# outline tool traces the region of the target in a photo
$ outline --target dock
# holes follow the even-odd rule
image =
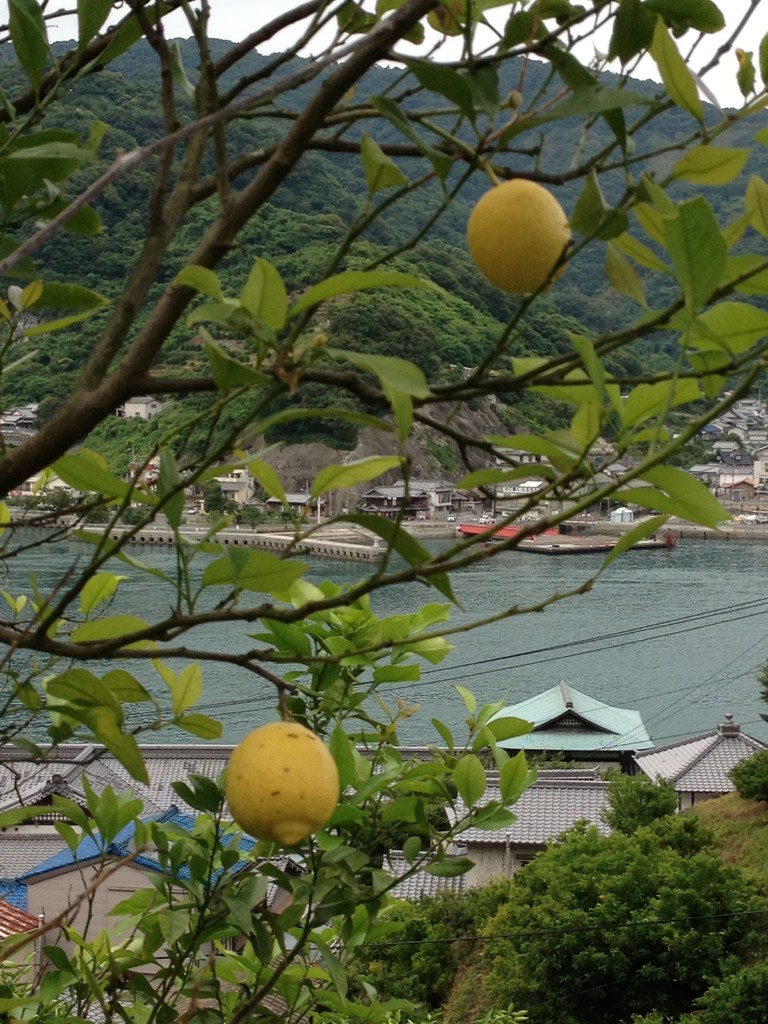
[[[578,535],[561,534],[557,536],[543,535],[522,540],[514,550],[546,555],[558,555],[604,553],[613,551],[621,537],[582,534]],[[630,550],[670,550],[675,547],[676,537],[667,531],[660,537],[646,538],[635,543]]]

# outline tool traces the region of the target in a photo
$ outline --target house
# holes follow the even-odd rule
[[[514,717],[533,724],[532,731],[500,743],[507,749],[521,750],[546,756],[562,755],[566,760],[616,766],[630,773],[633,769],[632,755],[634,751],[646,749],[653,745],[639,713],[633,710],[611,706],[584,693],[562,680],[559,684],[518,704],[505,707],[494,718]]]
[[[407,518],[424,519],[433,519],[458,508],[458,497],[452,483],[439,480],[410,480],[407,485],[404,480],[391,485],[381,485],[370,489],[361,495],[358,505],[360,511],[381,515],[391,518],[404,514]]]
[[[673,783],[679,795],[679,808],[683,810],[699,802],[734,791],[735,787],[730,778],[730,769],[756,752],[767,749],[764,743],[743,733],[731,714],[726,714],[723,722],[711,731],[692,738],[634,754],[636,767],[654,781],[660,778]]]
[[[124,403],[117,411],[118,417],[129,419],[140,418],[138,419],[149,420],[160,413],[164,409],[164,404],[159,400],[151,396],[135,396]]]
[[[309,490],[300,492],[286,492],[285,496],[287,505],[291,513],[298,516],[307,514],[311,517],[322,516],[326,514],[327,507],[325,499],[312,499]],[[278,498],[271,496],[265,500],[264,505],[273,513],[278,514],[285,511],[285,504]]]
[[[481,886],[495,879],[509,877],[567,830],[582,822],[592,824],[604,835],[611,831],[601,816],[608,806],[608,781],[596,770],[540,770],[536,782],[525,791],[514,806],[516,821],[511,825],[498,829],[471,828],[461,834],[460,840],[474,866],[466,876],[466,887]],[[482,802],[500,799],[498,780],[488,773],[488,786]],[[466,814],[466,808],[460,803],[455,814]]]
[[[223,496],[239,505],[247,503],[254,493],[254,486],[253,479],[248,471],[244,468],[237,468],[214,478],[220,484]]]

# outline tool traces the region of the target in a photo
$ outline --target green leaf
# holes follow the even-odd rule
[[[257,320],[275,332],[280,331],[285,324],[288,310],[288,298],[282,277],[273,265],[263,258],[258,258],[255,262],[240,296],[241,305]]]
[[[529,733],[533,730],[533,724],[517,717],[504,715],[505,716],[492,719],[487,724],[497,742]]]
[[[76,311],[91,311],[104,306],[108,301],[105,297],[81,285],[63,283],[43,282],[41,292],[38,298],[31,304],[31,308],[45,308]]]
[[[342,998],[346,997],[348,987],[347,978],[347,974],[340,961],[329,945],[322,940],[315,932],[312,938],[312,942],[319,952],[321,960],[327,971],[336,990]]]
[[[398,392],[422,398],[428,397],[430,393],[429,387],[422,372],[415,364],[398,357],[376,355],[332,348],[327,350],[329,356],[351,363],[369,371],[378,377],[387,395]]]
[[[248,366],[234,359],[226,353],[224,349],[211,339],[206,339],[204,349],[210,364],[213,377],[218,391],[223,393],[240,388],[258,385],[259,386],[270,383],[269,378]]]
[[[617,246],[609,242],[606,247],[606,256],[605,269],[608,282],[615,291],[632,299],[647,309],[647,301],[640,277],[631,264]]]
[[[768,87],[768,33],[762,37],[759,46],[758,53],[758,57],[760,76],[764,87]]]
[[[107,572],[102,572],[89,577],[82,590],[80,597],[80,608],[83,614],[87,616],[91,615],[99,604],[109,601],[115,593],[120,582],[127,578]]]
[[[315,477],[312,483],[310,498],[315,499],[334,490],[343,490],[351,488],[379,477],[390,470],[401,466],[403,460],[398,456],[371,456],[351,463],[324,467]]]
[[[363,513],[351,513],[337,517],[339,522],[350,522],[362,526],[381,538],[411,566],[429,565],[432,561],[432,556],[413,536],[393,522],[380,516]],[[445,573],[431,573],[422,579],[451,601],[455,603],[450,577]]]
[[[514,803],[530,785],[534,782],[536,777],[535,772],[529,771],[525,755],[522,750],[502,764],[499,773],[500,794],[503,804]]]
[[[308,567],[306,563],[279,558],[269,552],[241,547],[229,547],[222,557],[209,563],[203,572],[202,587],[225,586],[242,590],[267,593],[273,596],[282,596],[293,583],[304,575]]]
[[[670,268],[648,247],[628,233],[624,233],[613,241],[617,249],[636,263],[648,269],[670,274]]]
[[[159,497],[163,503],[163,510],[172,528],[177,529],[180,524],[184,509],[184,492],[181,478],[174,454],[168,446],[162,446],[159,451],[160,465],[156,488]]]
[[[689,309],[695,310],[706,304],[719,284],[725,267],[727,247],[709,203],[701,196],[680,204],[677,217],[664,217],[664,232],[667,245]]]
[[[176,719],[174,724],[185,731],[204,740],[213,740],[221,738],[223,731],[222,724],[214,719],[206,715],[198,713],[186,714],[181,717]]]
[[[378,684],[389,683],[399,683],[417,681],[421,679],[420,666],[416,663],[401,665],[382,665],[374,668],[373,675],[374,682]]]
[[[768,313],[749,304],[733,301],[724,301],[707,310],[695,319],[688,339],[703,349],[719,348],[728,353],[741,354],[764,339],[768,333]]]
[[[171,693],[173,712],[175,716],[180,716],[200,699],[203,691],[203,678],[199,664],[195,663],[184,667],[178,674],[170,676],[169,688]]]
[[[126,670],[120,669],[113,669],[105,674],[101,679],[102,683],[119,703],[142,703],[152,700],[151,696],[142,684]]]
[[[725,26],[725,22],[722,12],[712,0],[646,0],[646,6],[649,11],[659,14],[670,27],[677,33],[681,33],[690,28],[706,33],[720,32]]]
[[[376,141],[368,133],[363,133],[361,144],[361,156],[364,168],[368,193],[372,195],[380,190],[391,187],[402,187],[408,185],[408,179],[397,166],[381,149]]]
[[[473,123],[476,116],[471,88],[461,74],[446,65],[429,61],[409,61],[408,66],[419,82],[427,91],[442,95]]]
[[[171,45],[170,49],[172,61],[172,73],[174,82],[188,100],[194,100],[195,90],[185,71],[181,51],[178,40],[174,40]]]
[[[337,723],[329,738],[329,749],[335,760],[339,774],[340,786],[342,793],[357,780],[357,756],[354,746],[340,723]]]
[[[671,499],[660,503],[651,501],[648,506],[663,512],[667,512],[696,523],[714,528],[729,517],[727,512],[711,493],[707,486],[683,470],[672,466],[656,466],[644,474],[643,478]],[[637,504],[642,503],[643,488],[628,491],[622,496]],[[631,497],[638,493],[638,498]]]
[[[600,571],[604,571],[611,563],[633,547],[640,541],[646,539],[664,526],[668,519],[667,515],[659,515],[650,517],[634,526],[620,537],[613,549],[609,552],[604,561]]]
[[[301,298],[288,310],[287,318],[292,319],[305,310],[311,309],[330,298],[341,295],[369,289],[396,287],[425,289],[441,294],[445,294],[442,288],[428,279],[411,274],[392,271],[346,271],[323,280],[307,290]]]
[[[638,384],[621,400],[619,409],[623,426],[633,426],[664,415],[668,410],[684,404],[695,402],[701,397],[697,381],[689,379],[658,381],[651,384]]]
[[[750,225],[763,236],[768,236],[768,185],[763,179],[753,175],[749,180],[745,194],[745,206]]]
[[[596,173],[593,168],[585,180],[584,186],[569,220],[572,230],[599,239],[606,240],[622,233],[627,229],[627,218],[625,213],[616,211],[605,202]]]
[[[71,641],[78,644],[98,643],[107,640],[118,639],[134,632],[147,630],[148,626],[147,622],[135,616],[125,614],[111,616],[91,621],[78,625],[71,633]],[[131,647],[148,648],[154,646],[154,641],[144,640],[130,645]]]
[[[409,121],[398,103],[386,97],[378,96],[371,99],[372,104],[396,129],[413,143],[430,163],[441,181],[444,181],[452,169],[454,164],[452,157],[436,149],[428,143],[424,139]]]
[[[247,464],[248,470],[253,478],[258,481],[266,493],[270,496],[280,500],[284,506],[288,507],[288,500],[279,477],[273,467],[264,461],[259,459],[252,459]]]
[[[49,49],[46,29],[40,5],[34,0],[8,0],[9,34],[18,60],[36,93],[41,84],[49,57]]]
[[[436,730],[445,744],[448,750],[453,750],[455,746],[455,743],[453,735],[447,725],[439,720],[432,717],[431,721],[433,726]]]
[[[110,707],[118,720],[123,716],[119,703],[109,689],[90,671],[80,668],[75,668],[64,671],[46,682],[46,692],[52,697],[68,705],[88,708],[102,706]]]
[[[109,473],[105,459],[101,455],[87,449],[80,449],[79,453],[65,455],[52,464],[51,468],[62,480],[76,491],[93,492],[106,497],[124,498],[130,494],[132,489],[130,485]]]
[[[730,148],[711,146],[700,146],[689,150],[675,164],[672,171],[672,178],[678,178],[698,184],[720,185],[731,181],[740,174],[751,151],[746,148]]]
[[[454,688],[461,698],[466,708],[471,715],[475,713],[477,706],[477,700],[474,694],[468,689],[460,685],[456,685]]]
[[[452,779],[462,800],[468,808],[474,807],[485,793],[487,784],[485,771],[478,757],[473,754],[466,754],[459,760],[452,773]]]
[[[201,293],[218,302],[224,302],[224,297],[218,276],[213,270],[199,265],[188,265],[179,272],[175,280],[175,285],[189,287]]]
[[[113,0],[78,0],[77,6],[78,24],[78,46],[82,49],[87,43],[91,41],[103,26],[113,7]]]
[[[638,0],[621,0],[615,17],[609,49],[609,59],[618,58],[623,65],[649,46],[653,37],[653,20],[647,12],[647,7]]]
[[[696,83],[662,19],[657,19],[652,44],[649,51],[657,66],[667,93],[674,103],[682,109],[687,111],[699,121],[703,121],[703,109],[698,94]]]
[[[435,861],[428,865],[425,870],[428,874],[440,877],[454,877],[465,874],[475,866],[473,861],[466,857],[462,856],[450,857],[443,860]]]

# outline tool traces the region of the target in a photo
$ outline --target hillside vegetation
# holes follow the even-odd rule
[[[327,304],[321,325],[334,345],[353,351],[399,356],[413,360],[429,379],[452,379],[479,362],[512,313],[516,301],[482,279],[467,255],[464,233],[469,212],[485,186],[481,175],[462,183],[453,202],[445,208],[438,182],[401,200],[367,227],[368,208],[363,177],[344,155],[316,150],[307,154],[277,197],[248,225],[220,268],[221,281],[235,290],[258,255],[267,258],[280,272],[291,295],[297,295],[330,270],[371,268],[414,234],[414,224],[423,226],[416,240],[387,261],[387,267],[429,278],[442,288],[440,294],[406,289],[346,295]],[[143,165],[122,177],[95,202],[105,228],[98,236],[59,235],[38,256],[39,267],[110,297],[120,293],[128,265],[147,229],[146,195],[151,186],[152,164]],[[148,143],[161,131],[161,111],[155,85],[156,57],[148,45],[136,45],[94,81],[87,79],[76,85],[51,120],[85,132],[100,121],[109,125],[100,148],[105,159]],[[629,303],[610,289],[593,246],[576,255],[561,282],[532,307],[516,329],[514,354],[551,357],[569,350],[568,332],[613,330],[630,316]],[[38,402],[43,423],[69,392],[107,313],[29,344],[23,372],[5,374],[5,405]],[[195,407],[195,398],[183,396],[154,425],[103,424],[91,438],[116,472],[125,472],[131,452],[141,454]],[[568,409],[553,400],[520,391],[501,395],[493,411],[485,407],[496,429],[542,431],[566,426]],[[302,445],[321,444],[336,452],[372,451],[353,423],[325,418],[296,421],[274,429],[268,441]],[[177,327],[165,348],[158,372],[178,377],[193,374],[203,363],[200,338],[187,328]],[[181,268],[188,247],[214,212],[202,203],[171,245],[150,297],[150,302]],[[580,118],[557,122],[557,132],[540,136],[538,161],[554,173],[561,173],[578,140]],[[663,350],[667,339],[660,333],[606,358],[606,367],[616,374],[640,376]],[[745,176],[768,171],[768,151],[755,146],[741,178],[715,191],[712,200],[719,212],[735,206]],[[636,140],[650,152],[666,137],[682,137],[679,108],[660,115]],[[400,72],[379,67],[368,74],[357,90],[362,101],[372,93],[385,94],[398,80]],[[526,87],[532,94],[549,89],[545,66],[531,61],[526,68]],[[330,389],[315,383],[301,388],[302,407],[321,407],[329,401]],[[435,473],[455,458],[455,451],[442,459],[416,445],[425,472]],[[337,248],[350,224],[359,224],[359,234],[340,267],[335,264]],[[207,443],[212,424],[204,417],[186,443],[191,454]],[[239,415],[236,404],[213,426],[214,436],[223,435]],[[596,149],[611,139],[609,127],[596,125],[589,144]],[[310,88],[300,86],[290,94],[289,107],[300,111]],[[736,124],[728,141],[733,146],[749,142],[746,125]],[[515,65],[504,67],[499,91],[516,86]],[[560,195],[572,210],[581,184],[564,185]],[[607,196],[620,190],[621,172],[617,169],[613,185],[609,175],[602,183]],[[232,127],[236,143],[247,145],[247,123]],[[272,58],[252,54],[247,69],[254,73]],[[180,54],[193,63],[194,48],[190,40],[179,40]],[[654,95],[654,83],[631,83],[640,96]],[[650,165],[658,168],[675,157],[673,151]],[[212,53],[222,52],[228,44],[213,40]],[[445,182],[448,189],[459,187],[457,175]],[[361,407],[349,398],[349,410]]]

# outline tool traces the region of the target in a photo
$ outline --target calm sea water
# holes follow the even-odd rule
[[[745,731],[768,742],[768,727],[759,716],[768,709],[760,700],[755,672],[768,658],[768,545],[760,543],[682,540],[674,551],[630,552],[607,570],[589,593],[553,604],[541,613],[522,615],[457,636],[453,653],[439,666],[424,665],[421,682],[389,688],[390,700],[400,697],[420,707],[400,728],[400,741],[412,745],[440,742],[430,720],[439,717],[460,737],[466,712],[454,689],[458,684],[473,690],[481,702],[503,700],[514,704],[564,680],[607,703],[639,710],[654,741],[660,744],[712,729],[730,711]],[[600,555],[551,557],[509,551],[457,574],[453,584],[462,606],[451,614],[453,626],[496,614],[504,605],[526,605],[577,586],[601,565]],[[246,672],[221,665],[206,665],[202,707],[222,721],[224,742],[236,742],[253,726],[274,717],[274,697],[268,686]],[[42,589],[53,584],[77,550],[63,543],[54,551],[31,553],[7,570],[2,587],[15,592],[25,590],[27,573],[34,572]],[[168,593],[157,581],[121,565],[115,570],[129,577],[120,592],[115,608],[148,617],[168,610]],[[442,598],[423,587],[390,589],[376,598],[376,609],[383,614],[407,611]],[[244,651],[252,644],[243,627],[232,625],[199,632],[191,639],[195,646]],[[312,565],[313,578],[352,582],[362,573],[358,565],[319,560]],[[137,549],[137,556],[172,573],[174,562],[172,550]],[[133,662],[130,668],[156,692],[157,678],[146,664]],[[186,734],[147,735],[147,741],[188,741]]]

